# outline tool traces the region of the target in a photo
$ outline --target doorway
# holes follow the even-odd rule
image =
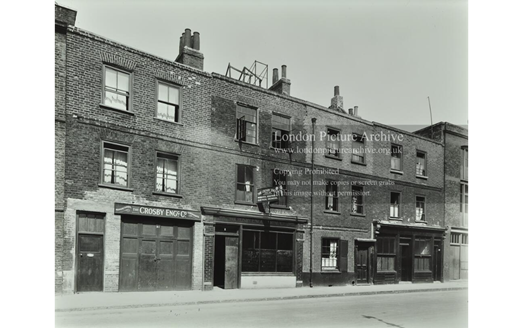
[[[434,253],[433,264],[433,280],[436,281],[441,281],[441,275],[442,277],[441,270],[442,269],[441,262],[442,257],[441,248],[441,241],[437,240],[434,240],[434,248],[433,255]]]
[[[103,291],[103,235],[80,234],[78,237],[78,259],[79,259],[77,275],[78,275],[78,280],[77,291],[79,292],[92,291]]]
[[[400,281],[412,281],[412,253],[411,240],[401,239],[400,242],[400,250],[401,254],[400,261],[401,268]]]
[[[238,280],[239,236],[217,235],[215,237],[214,268],[214,286],[224,289],[234,289],[238,288],[239,278]]]
[[[371,251],[372,247],[368,243],[364,244],[365,243],[356,242],[355,247],[355,260],[356,280],[357,284],[366,284],[370,283],[370,279],[371,265],[372,262],[371,257]]]

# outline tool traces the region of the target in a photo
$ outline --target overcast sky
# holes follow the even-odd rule
[[[433,122],[445,121],[457,124],[468,124],[467,82],[467,2],[435,0],[420,1],[398,0],[376,1],[245,1],[109,0],[57,0],[58,4],[77,10],[76,26],[124,44],[169,60],[174,60],[178,54],[179,37],[185,28],[200,32],[205,71],[225,74],[229,63],[237,68],[250,67],[255,59],[269,65],[269,87],[272,80],[272,70],[287,65],[287,76],[291,81],[291,96],[329,107],[335,85],[339,85],[346,109],[358,104],[360,116],[365,119],[391,125],[430,125],[428,95],[432,106]]]

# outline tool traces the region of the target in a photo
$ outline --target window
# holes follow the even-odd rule
[[[237,108],[236,115],[238,131],[237,132],[237,139],[249,143],[253,144],[257,144],[257,110],[253,108],[246,107],[238,104]]]
[[[352,186],[351,199],[351,213],[355,214],[359,214],[363,215],[364,214],[363,209],[363,187],[359,186]]]
[[[416,221],[425,221],[425,197],[420,196],[416,196]]]
[[[236,201],[254,203],[254,167],[243,165],[237,165],[237,173],[236,196]]]
[[[111,107],[119,109],[129,111],[130,83],[130,74],[128,73],[105,66],[104,69],[104,87],[103,104]]]
[[[355,134],[353,134],[352,141],[353,139],[352,155],[351,160],[352,162],[364,164],[365,162],[364,138],[363,135]]]
[[[391,169],[394,170],[401,171],[402,169],[402,146],[396,145],[392,145],[391,148]]]
[[[292,233],[250,230],[244,229],[242,240],[242,272],[293,272],[293,250],[294,238]]]
[[[159,82],[158,81],[157,109],[156,116],[160,119],[172,122],[180,122],[180,89],[176,87]]]
[[[277,114],[272,114],[272,141],[271,145],[273,148],[286,149],[288,148],[288,140],[290,129],[290,118],[282,116]]]
[[[450,243],[459,244],[460,242],[460,234],[458,233],[451,233],[451,238]]]
[[[338,211],[338,193],[337,186],[338,188],[336,181],[327,181],[326,190],[326,210],[334,211]]]
[[[462,244],[467,245],[468,243],[468,234],[458,233],[451,232],[451,238],[450,243],[453,244]]]
[[[431,271],[430,267],[431,255],[431,239],[417,239],[416,237],[414,245],[414,250],[415,262],[414,260],[415,271]]]
[[[321,258],[322,271],[339,271],[339,254],[340,256],[339,247],[339,239],[327,239],[322,239]]]
[[[327,129],[327,139],[326,146],[327,150],[326,155],[334,157],[340,157],[340,139],[339,137],[340,131],[332,129]]]
[[[174,155],[171,155],[159,153],[157,154],[156,173],[156,191],[160,192],[173,193],[178,193],[178,157]]]
[[[460,176],[461,180],[468,180],[468,146],[463,146],[461,149],[461,159],[460,172]]]
[[[468,224],[468,184],[464,183],[460,183],[460,203],[461,221],[461,225],[463,226],[467,226]]]
[[[393,218],[399,218],[400,214],[400,193],[393,192],[391,193],[390,202],[390,217]]]
[[[278,174],[273,169],[272,174],[273,186],[281,188],[282,192],[282,193],[279,197],[278,202],[275,204],[285,206],[287,205],[287,175],[286,173],[281,171],[282,170],[277,170]]]
[[[377,271],[394,271],[395,249],[395,237],[379,237],[377,240],[377,251],[376,249],[377,257]]]
[[[416,164],[416,175],[421,176],[427,176],[426,169],[426,154],[423,152],[418,151],[416,157],[417,155]]]
[[[128,187],[128,157],[129,147],[103,142],[103,167],[102,182],[108,184],[113,184]]]

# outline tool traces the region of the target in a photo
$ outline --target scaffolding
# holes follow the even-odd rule
[[[227,68],[226,75],[228,77],[233,78],[233,71],[239,73],[237,80],[262,87],[263,80],[265,83],[265,88],[268,88],[268,65],[255,60],[253,64],[252,64],[250,68],[245,67],[241,70],[234,67],[229,63]]]

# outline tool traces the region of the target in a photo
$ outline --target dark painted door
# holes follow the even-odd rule
[[[368,283],[368,266],[369,260],[368,262],[369,254],[368,249],[367,247],[363,248],[363,246],[359,246],[357,250],[356,257],[356,267],[357,283],[360,284],[364,284]]]
[[[433,255],[434,253],[433,264],[433,280],[436,281],[441,281],[441,257],[441,242],[439,241],[434,241],[434,250]]]
[[[400,280],[403,281],[412,281],[412,253],[410,244],[401,244],[401,273]]]
[[[225,237],[225,270],[224,285],[224,289],[234,289],[238,287],[238,251],[239,237]]]
[[[78,257],[79,261],[77,270],[78,278],[77,290],[80,292],[87,291],[103,291],[103,235],[98,235],[78,234]]]

